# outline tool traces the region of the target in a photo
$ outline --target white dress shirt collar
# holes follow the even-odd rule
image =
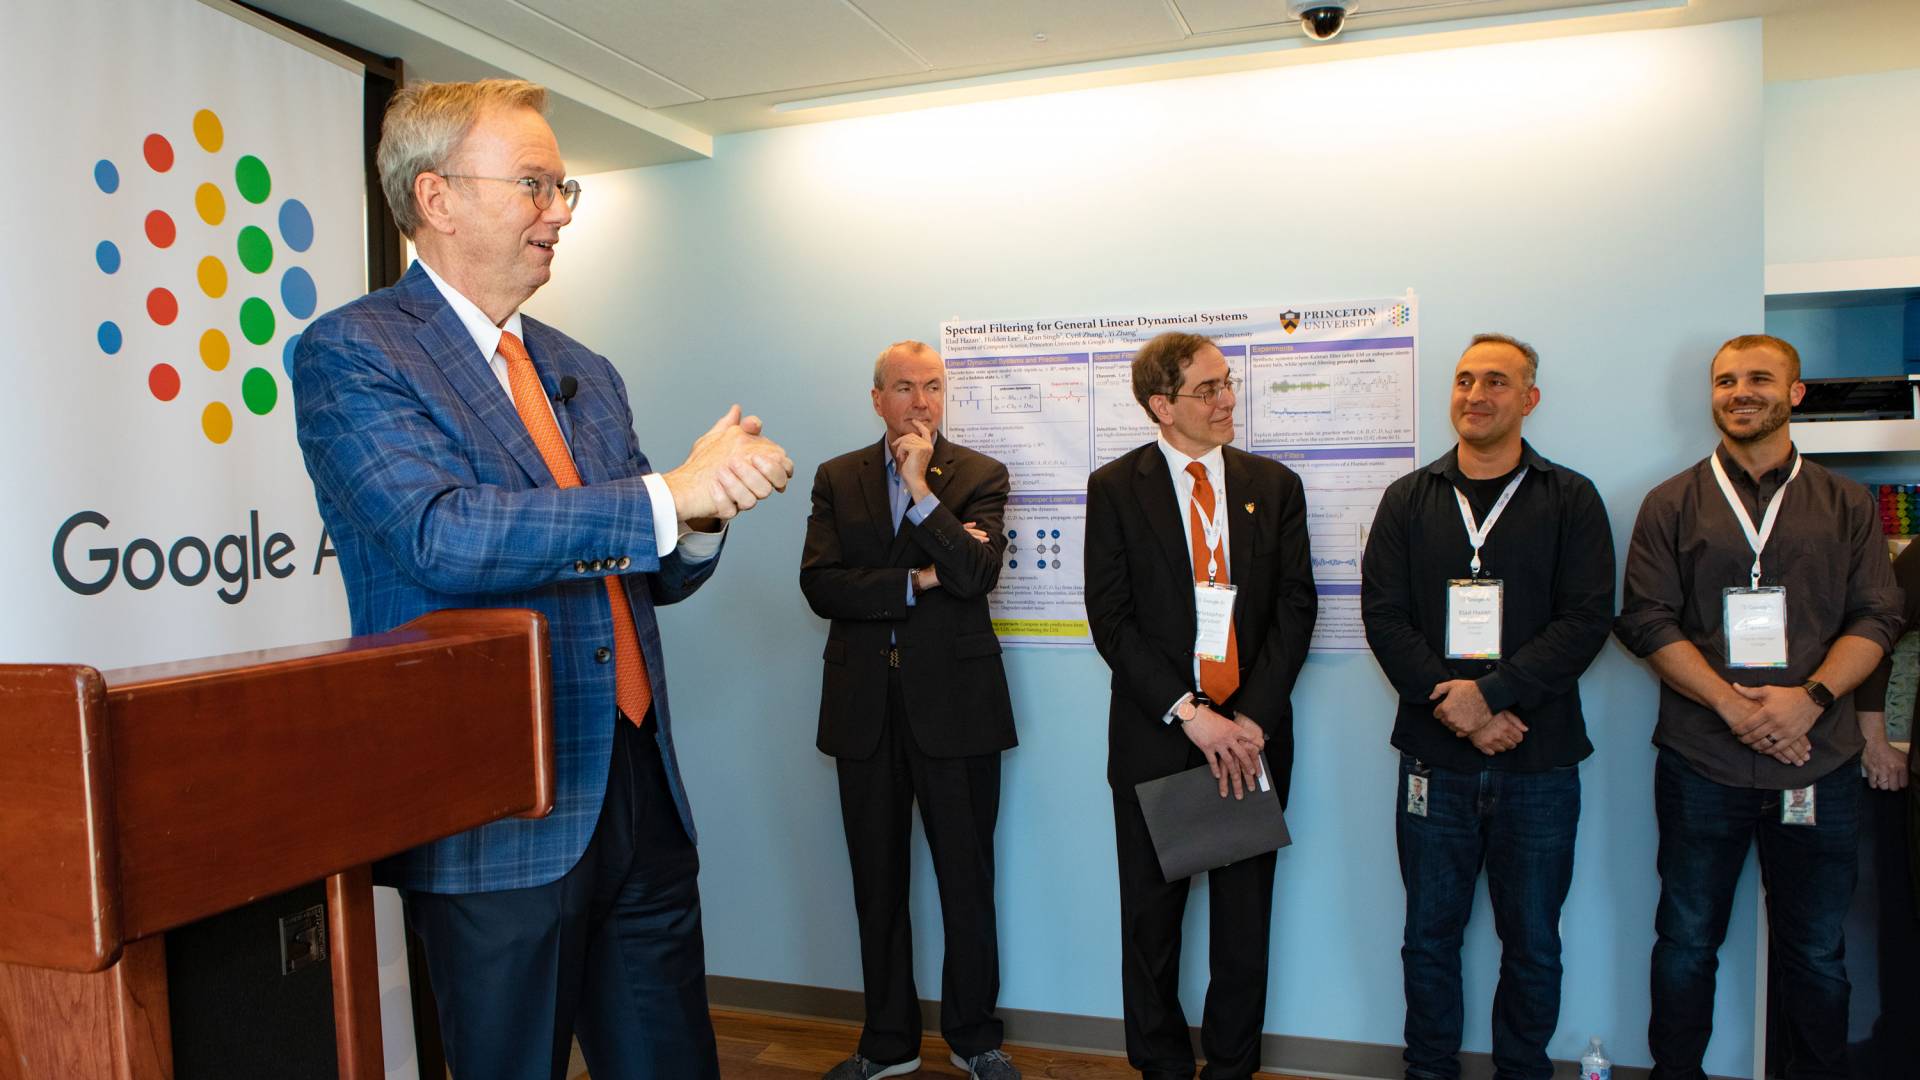
[[[1191,492],[1192,478],[1186,471],[1188,464],[1194,461],[1200,461],[1217,493],[1224,493],[1224,454],[1222,448],[1217,446],[1198,458],[1191,457],[1171,445],[1161,434],[1156,440],[1160,450],[1165,457],[1174,480],[1176,490],[1184,497]]]
[[[419,264],[467,329],[484,359],[491,365],[503,332],[511,332],[524,343],[522,316],[517,308],[501,325],[495,325],[477,305],[442,279],[424,259],[418,259]]]

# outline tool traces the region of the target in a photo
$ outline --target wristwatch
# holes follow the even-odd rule
[[[1808,680],[1802,686],[1814,703],[1824,710],[1832,706],[1835,701],[1835,696],[1824,684],[1816,680]]]
[[[1176,719],[1183,724],[1196,718],[1200,708],[1211,706],[1211,702],[1203,693],[1192,693],[1186,699],[1174,708],[1173,712]]]

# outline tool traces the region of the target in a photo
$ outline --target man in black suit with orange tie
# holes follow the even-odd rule
[[[908,902],[912,808],[918,802],[939,887],[946,936],[941,1027],[955,1064],[976,1080],[1019,1080],[1001,1046],[1002,1025],[995,1012],[999,980],[993,881],[1001,751],[1016,745],[1012,709],[986,597],[996,585],[1007,541],[1002,524],[1011,482],[1003,465],[941,436],[946,371],[939,355],[922,342],[902,341],[882,352],[874,368],[873,406],[886,428],[883,438],[822,464],[816,474],[801,570],[801,587],[815,614],[831,620],[825,659],[817,746],[836,759],[861,942],[866,1021],[857,1052],[825,1075],[828,1080],[867,1080],[906,1075],[920,1068],[921,1013],[913,978]]]
[[[1189,881],[1165,881],[1135,793],[1136,784],[1206,764],[1219,780],[1221,797],[1237,797],[1256,786],[1263,770],[1286,803],[1293,755],[1291,689],[1305,659],[1317,611],[1301,481],[1280,463],[1233,448],[1235,385],[1222,352],[1204,336],[1166,332],[1143,345],[1132,364],[1133,393],[1159,429],[1159,437],[1099,469],[1089,478],[1085,562],[1085,603],[1095,643],[1114,673],[1109,718],[1109,782],[1113,790],[1121,897],[1123,1002],[1128,1059],[1148,1080],[1188,1080],[1196,1063],[1178,993],[1180,932]],[[1250,1077],[1257,1069],[1266,997],[1269,932],[1276,858],[1272,852],[1210,872],[1210,983],[1201,1027],[1208,1080]]]

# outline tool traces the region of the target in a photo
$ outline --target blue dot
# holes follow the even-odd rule
[[[296,349],[301,335],[296,333],[289,336],[283,347],[283,369],[291,381],[293,375],[293,362]]]
[[[288,313],[295,318],[304,319],[311,317],[317,305],[316,286],[309,274],[301,267],[291,267],[284,273],[281,284],[281,296]]]
[[[102,192],[110,194],[114,193],[119,185],[119,175],[117,169],[111,161],[102,158],[94,167],[94,180]]]
[[[288,199],[281,207],[278,218],[282,240],[295,252],[304,252],[309,248],[314,238],[314,227],[310,213],[300,200]]]
[[[1057,539],[1061,536],[1060,530],[1054,528],[1051,532],[1051,537]]]
[[[1010,560],[1009,564],[1009,568],[1017,569],[1019,565],[1018,560]]]
[[[100,324],[97,334],[98,343],[103,352],[109,355],[115,354],[121,349],[123,340],[120,328],[113,321],[105,321]]]
[[[104,273],[113,274],[121,267],[121,255],[116,245],[110,241],[102,241],[97,245],[95,253],[96,261],[99,267]]]
[[[1006,535],[1010,538],[1017,538],[1018,534],[1017,530],[1009,530]]]

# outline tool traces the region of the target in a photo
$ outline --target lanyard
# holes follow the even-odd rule
[[[1492,508],[1484,525],[1476,523],[1469,501],[1464,493],[1455,488],[1455,492],[1462,518],[1473,553],[1470,565],[1471,574],[1477,578],[1481,571],[1480,551],[1492,529],[1528,472],[1528,468],[1523,467],[1506,486]]]
[[[1194,511],[1191,516],[1200,520],[1208,555],[1208,582],[1216,581],[1218,568],[1217,558],[1224,529],[1225,515],[1225,500],[1223,485],[1221,490],[1215,490],[1214,511],[1210,519],[1199,512],[1199,507],[1190,491],[1189,501]]]
[[[1787,487],[1798,475],[1804,459],[1796,454],[1795,464],[1788,477],[1774,494],[1764,514],[1760,528],[1756,529],[1751,518],[1734,489],[1716,451],[1708,456],[1713,472],[1724,497],[1742,529],[1754,555],[1751,571],[1751,586],[1758,589],[1761,578],[1761,554],[1775,526]]]

